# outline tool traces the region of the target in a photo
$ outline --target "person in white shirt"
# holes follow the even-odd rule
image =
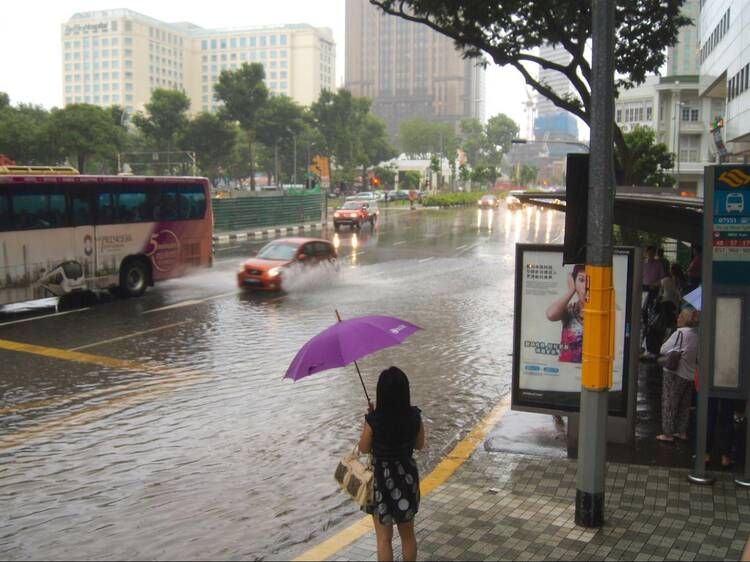
[[[660,350],[661,355],[666,355],[678,349],[681,353],[678,368],[674,371],[663,369],[662,403],[662,434],[657,435],[656,440],[667,442],[672,442],[676,439],[687,440],[687,430],[689,419],[689,411],[694,385],[699,339],[696,328],[699,320],[699,313],[696,309],[686,308],[679,315],[677,321],[678,329],[665,341]]]

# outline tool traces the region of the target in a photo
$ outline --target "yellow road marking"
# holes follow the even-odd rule
[[[18,342],[8,340],[0,339],[0,349],[70,361],[75,362],[93,364],[101,366],[144,372],[159,374],[170,374],[172,370],[159,367],[148,366],[141,363],[104,356],[90,354]]]
[[[497,422],[508,410],[510,406],[510,395],[506,395],[472,430],[446,457],[433,471],[422,480],[420,488],[422,496],[426,496],[439,486],[448,480],[484,440],[492,428]],[[372,517],[368,515],[360,519],[350,526],[316,546],[310,549],[294,559],[296,561],[311,561],[326,560],[367,533],[373,531]]]
[[[137,332],[114,338],[68,349],[70,351],[76,351],[119,341],[143,335],[160,331],[192,322],[194,320],[187,320],[170,324],[147,330]]]

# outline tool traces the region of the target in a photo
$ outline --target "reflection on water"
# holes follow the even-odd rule
[[[513,298],[514,242],[530,240],[536,231],[524,231],[523,211],[504,213],[502,231],[476,237],[473,209],[399,214],[380,235],[397,233],[421,259],[439,249],[447,254],[421,264],[413,258],[404,259],[392,245],[379,247],[371,233],[342,233],[337,240],[342,253],[352,251],[352,264],[365,246],[357,268],[342,267],[339,274],[319,269],[290,276],[287,296],[242,293],[163,313],[139,315],[134,304],[148,300],[112,303],[90,315],[69,334],[57,334],[59,348],[79,345],[84,331],[91,342],[189,319],[189,324],[94,348],[94,353],[207,375],[174,390],[110,412],[104,418],[44,434],[21,449],[0,449],[0,495],[6,517],[0,518],[0,559],[247,559],[289,556],[294,547],[317,543],[328,530],[357,512],[352,502],[338,490],[331,476],[338,458],[355,445],[367,405],[353,367],[319,373],[295,383],[281,378],[297,350],[311,337],[334,323],[337,308],[345,319],[368,314],[398,315],[425,328],[400,345],[363,359],[359,364],[369,391],[374,394],[379,371],[392,364],[402,367],[410,377],[413,403],[423,408],[430,442],[418,460],[425,475],[510,387],[513,317],[508,307]],[[31,358],[18,369],[36,372],[33,386],[26,371],[11,381],[0,377],[6,397],[17,396],[16,402],[45,399],[74,381],[89,390],[143,380],[146,375],[71,363],[53,371]],[[159,285],[156,292],[168,298],[194,298],[198,289],[215,293],[232,292],[236,263],[232,260],[219,268]],[[43,407],[0,417],[3,436],[94,407],[108,407],[110,396],[102,400]],[[562,230],[560,214],[543,213],[547,239]],[[472,243],[481,243],[482,257],[448,251]],[[436,247],[425,233],[446,235]]]

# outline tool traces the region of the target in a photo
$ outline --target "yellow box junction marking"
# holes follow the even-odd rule
[[[498,403],[446,457],[433,471],[422,480],[420,487],[421,495],[426,496],[449,479],[485,439],[491,429],[510,407],[510,394]],[[294,561],[313,561],[326,560],[367,533],[373,531],[372,516],[367,515],[345,529],[295,558]]]

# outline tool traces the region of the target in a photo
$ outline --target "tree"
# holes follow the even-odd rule
[[[587,42],[591,39],[592,12],[590,0],[552,1],[506,0],[488,3],[484,0],[369,0],[383,11],[410,21],[421,23],[453,39],[457,47],[463,49],[467,57],[480,57],[484,52],[498,66],[510,65],[522,75],[527,84],[560,108],[571,113],[591,125],[591,64],[586,55]],[[648,73],[657,73],[665,62],[666,47],[674,45],[680,28],[691,23],[690,19],[679,14],[685,0],[622,0],[616,3],[614,59],[617,76],[616,86],[628,88],[643,82]],[[539,81],[527,63],[559,73],[567,79],[576,95],[558,95],[547,83]],[[619,176],[628,177],[631,158],[621,130],[615,125],[615,141],[621,167]],[[534,50],[543,45],[552,45],[567,51],[571,57],[568,63],[553,62],[539,57]]]
[[[393,188],[395,182],[396,176],[396,170],[395,166],[391,165],[387,165],[385,166],[378,166],[373,169],[372,174],[380,180],[381,187],[386,187]]]
[[[0,110],[7,108],[10,106],[10,99],[8,94],[4,92],[0,92]]]
[[[241,67],[235,70],[224,70],[220,73],[218,82],[214,87],[216,99],[224,103],[221,113],[222,118],[238,122],[245,133],[249,152],[249,161],[251,188],[255,190],[255,166],[253,150],[253,143],[257,128],[258,113],[267,102],[269,94],[264,82],[265,74],[263,65],[258,63],[243,63]]]
[[[401,189],[410,190],[419,190],[420,185],[421,175],[418,171],[412,170],[407,171],[399,172],[399,182]]]
[[[368,112],[358,132],[357,153],[357,161],[362,168],[362,173],[363,185],[366,181],[367,175],[367,168],[396,157],[396,151],[390,144],[385,124],[381,119]]]
[[[650,127],[636,126],[632,131],[624,135],[625,140],[632,158],[632,163],[630,181],[630,185],[641,185],[661,187],[672,187],[675,178],[664,171],[673,169],[674,163],[674,154],[670,153],[664,143],[655,143],[655,133]]]
[[[459,144],[453,125],[446,123],[440,123],[429,121],[423,118],[418,118],[402,122],[400,126],[399,137],[402,152],[416,158],[425,157],[429,154],[438,154],[453,159]]]
[[[145,104],[146,114],[138,113],[132,117],[133,123],[142,131],[147,138],[153,141],[160,150],[171,151],[176,143],[177,135],[183,131],[188,122],[187,112],[190,107],[190,100],[183,92],[158,88],[152,92],[149,103]]]
[[[519,132],[519,128],[516,122],[505,114],[501,113],[490,118],[487,123],[485,128],[488,145],[489,145],[487,161],[488,165],[494,166],[499,168],[502,163],[503,156],[509,152],[511,148],[511,140],[518,138]]]
[[[77,161],[77,168],[81,173],[85,173],[86,165],[89,160],[96,157],[111,160],[113,155],[117,150],[117,132],[116,127],[107,111],[97,106],[86,104],[71,104],[62,109],[56,109],[52,111],[50,121],[47,129],[50,141],[61,149],[62,154]]]
[[[237,137],[237,131],[235,127],[221,119],[216,115],[203,112],[199,114],[189,122],[179,140],[180,147],[184,150],[193,151],[201,172],[211,179],[212,183],[216,184],[220,169],[231,163]]]
[[[535,182],[538,174],[538,170],[535,166],[529,165],[524,164],[523,166],[518,166],[514,172],[513,181],[518,184],[523,186],[527,186],[532,183]]]
[[[265,153],[266,170],[275,176],[283,170],[293,170],[296,165],[294,161],[294,145],[306,126],[304,108],[286,95],[270,97],[259,111],[257,117],[257,129],[256,140],[262,144],[268,149]],[[281,163],[277,172],[276,167],[277,162]],[[276,178],[277,183],[281,183],[281,178]],[[289,177],[295,175],[290,172]]]
[[[14,160],[20,164],[36,165],[47,165],[56,164],[61,157],[60,152],[50,141],[46,130],[50,119],[50,113],[40,106],[25,104],[20,104],[16,107],[12,107],[8,104],[0,109],[0,153]]]
[[[360,152],[362,139],[359,134],[360,129],[364,126],[366,117],[369,112],[371,103],[369,99],[354,97],[348,90],[340,89],[335,93],[324,89],[317,100],[311,105],[310,112],[312,116],[314,125],[322,135],[323,143],[318,152],[324,156],[330,157],[335,161],[336,180],[347,182],[353,181],[357,159]]]

